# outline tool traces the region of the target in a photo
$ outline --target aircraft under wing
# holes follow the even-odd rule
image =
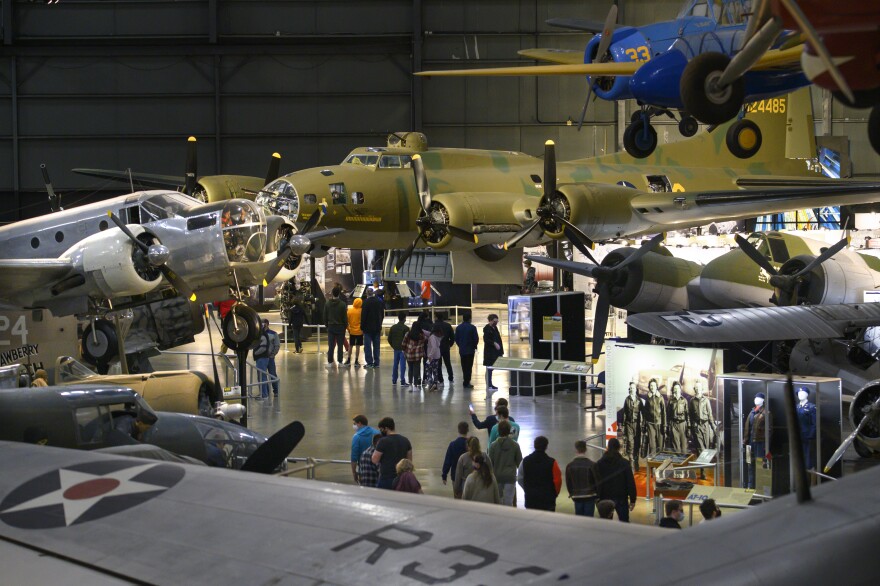
[[[765,505],[682,531],[536,511],[513,510],[502,506],[297,479],[273,478],[246,473],[15,443],[0,443],[0,558],[22,578],[18,582],[36,583],[33,572],[64,571],[59,562],[143,584],[465,584],[664,584],[692,582],[766,584],[831,583],[843,575],[853,585],[876,581],[875,548],[880,522],[880,501],[876,497],[880,466],[813,489],[814,500],[798,506],[792,497],[780,497]],[[65,583],[62,572],[53,580],[44,577],[40,583]],[[41,551],[46,561],[42,564],[28,552]],[[685,555],[688,563],[668,563]]]
[[[127,183],[131,182],[138,186],[146,188],[161,189],[177,189],[185,184],[186,179],[182,176],[175,176],[114,170],[80,168],[76,168],[71,170],[78,174],[104,179],[110,179]]]
[[[535,48],[537,49],[527,49],[518,51],[519,55],[535,60],[561,64],[583,64],[584,52],[580,51],[557,49]]]
[[[621,62],[587,63],[572,64],[566,60],[566,64],[476,69],[438,70],[417,72],[416,76],[432,77],[491,76],[527,76],[560,75],[619,76],[632,76],[645,62]],[[759,70],[798,64],[803,48],[799,45],[790,49],[769,51],[750,69]]]
[[[45,288],[51,286],[70,274],[74,268],[74,262],[69,259],[0,259],[0,270],[3,276],[3,283],[0,287],[0,299],[10,297],[37,288]]]
[[[627,321],[628,325],[649,334],[667,339],[693,343],[714,343],[805,339],[823,339],[840,338],[859,328],[880,325],[880,304],[864,303],[856,304],[741,308],[672,312],[646,313],[629,315]]]

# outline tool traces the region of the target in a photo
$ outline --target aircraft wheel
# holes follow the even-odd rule
[[[868,122],[867,128],[869,141],[876,153],[880,154],[880,106],[875,106],[871,111]]]
[[[642,110],[636,110],[631,114],[630,123],[634,123],[642,119]]]
[[[243,303],[238,303],[227,313],[222,322],[223,341],[231,350],[248,350],[256,345],[260,336],[260,319],[257,312]]]
[[[84,359],[89,362],[96,365],[106,365],[116,357],[118,353],[118,343],[116,330],[114,326],[110,321],[103,319],[98,319],[94,321],[94,332],[91,324],[86,328],[82,335],[81,342],[82,354]]]
[[[680,82],[680,93],[684,109],[698,120],[707,124],[720,124],[734,118],[742,107],[745,97],[745,81],[741,78],[723,88],[717,88],[717,83],[730,61],[729,57],[723,54],[711,52],[699,55],[692,59],[684,69]]]
[[[695,135],[699,129],[699,122],[692,116],[683,116],[679,123],[679,130],[681,135],[685,137],[691,137]]]
[[[655,129],[649,124],[647,127],[647,136],[645,136],[645,128],[643,119],[639,120],[629,125],[624,132],[624,148],[631,156],[641,159],[647,157],[654,152],[657,145],[657,135]]]
[[[760,149],[762,142],[762,134],[760,128],[751,120],[743,119],[731,125],[726,134],[726,143],[729,150],[734,156],[742,159],[746,159],[755,155]]]

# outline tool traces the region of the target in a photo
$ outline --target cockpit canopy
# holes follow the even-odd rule
[[[694,17],[707,17],[712,19],[722,26],[728,26],[742,24],[751,13],[751,0],[688,0],[677,18]]]
[[[294,223],[298,217],[300,206],[299,198],[295,189],[291,183],[285,179],[281,178],[274,181],[261,189],[255,199],[256,204],[262,207],[265,212],[270,215],[276,215],[284,217]]]

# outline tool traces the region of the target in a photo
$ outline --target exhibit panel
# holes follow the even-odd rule
[[[801,434],[801,445],[796,448],[802,450],[807,469],[819,470],[842,442],[841,379],[816,377],[795,377],[790,391],[787,380],[777,375],[741,373],[720,375],[715,386],[722,417],[720,432],[722,449],[720,453],[723,485],[755,489],[757,494],[776,497],[794,491],[794,480],[786,414],[785,393],[791,392],[797,408],[797,419]],[[839,461],[829,472],[830,476],[841,477],[841,465]]]

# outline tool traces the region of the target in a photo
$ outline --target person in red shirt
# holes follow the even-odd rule
[[[431,283],[428,279],[421,282],[421,293],[422,305],[426,306],[430,305],[431,295],[432,294]]]

